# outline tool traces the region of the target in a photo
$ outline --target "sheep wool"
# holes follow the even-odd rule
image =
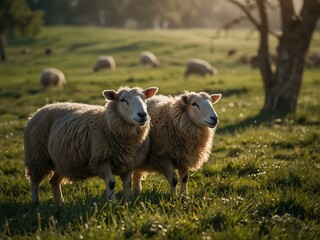
[[[115,179],[113,174],[120,176],[123,182],[125,198],[130,194],[131,178],[131,171],[139,164],[138,160],[145,158],[149,145],[148,133],[150,126],[150,121],[146,111],[145,99],[150,98],[157,92],[157,88],[150,88],[146,89],[121,87],[117,92],[110,90],[106,90],[102,92],[107,101],[105,106],[90,105],[77,103],[57,103],[46,105],[35,113],[30,119],[25,128],[24,133],[26,175],[30,180],[31,184],[32,202],[39,202],[38,190],[39,184],[45,176],[49,176],[56,202],[61,202],[63,199],[59,184],[65,179],[73,181],[83,180],[94,176],[98,176],[106,181],[107,197],[114,199],[114,193]]]
[[[114,58],[111,56],[102,56],[98,58],[93,68],[93,70],[94,72],[105,69],[116,70],[116,64]]]
[[[54,86],[56,87],[63,88],[66,84],[65,76],[62,71],[56,68],[46,68],[42,71],[40,79],[40,84],[44,87],[50,87]]]
[[[190,74],[195,74],[200,75],[203,77],[208,74],[211,75],[217,74],[217,69],[212,66],[206,61],[200,59],[194,58],[192,58],[187,61],[185,73],[184,74],[186,80]]]
[[[140,58],[140,63],[143,65],[150,65],[154,67],[159,67],[160,65],[160,63],[156,56],[152,53],[147,51],[145,51],[141,53]]]
[[[190,92],[177,97],[158,96],[147,101],[148,112],[151,117],[150,142],[150,147],[145,162],[135,170],[133,179],[134,187],[137,193],[141,193],[141,179],[145,172],[151,172],[155,171],[164,175],[167,179],[170,185],[170,194],[173,196],[178,180],[175,169],[179,170],[180,180],[182,185],[181,190],[181,194],[187,194],[187,189],[186,185],[188,178],[188,171],[199,169],[209,158],[211,151],[215,131],[218,121],[218,117],[211,104],[217,102],[220,98],[222,94],[214,94],[210,96],[205,92],[196,93]]]

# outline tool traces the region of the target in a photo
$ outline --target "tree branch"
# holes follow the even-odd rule
[[[265,5],[265,0],[256,0],[260,17],[261,24],[260,31],[260,43],[258,55],[259,68],[261,72],[266,89],[268,89],[273,83],[273,75],[269,58],[269,43],[268,39],[269,29],[268,18]]]
[[[223,26],[222,29],[228,29],[232,27],[234,25],[244,20],[248,20],[249,21],[260,31],[260,24],[253,16],[250,11],[251,10],[257,7],[256,6],[256,5],[251,2],[248,2],[246,6],[242,3],[236,0],[227,0],[231,3],[234,4],[240,8],[245,14],[245,16],[242,16],[233,20],[232,20]],[[278,40],[280,39],[280,34],[270,29],[268,29],[269,33]],[[275,6],[271,6],[271,3],[267,3],[270,8],[275,8]],[[215,35],[219,35],[221,31],[221,29],[219,29]]]
[[[260,25],[258,21],[254,18],[249,9],[242,3],[236,0],[228,0],[229,2],[234,4],[238,6],[245,14],[250,22],[259,30],[260,29]]]
[[[248,19],[247,18],[246,16],[241,16],[239,17],[234,19],[225,24],[219,29],[216,32],[211,38],[219,38],[221,31],[225,30],[226,31],[228,30],[233,26],[243,21],[244,20]]]
[[[291,0],[279,0],[281,12],[282,20],[282,27],[283,35],[286,35],[286,32],[289,31],[290,25],[291,21],[292,23],[292,18],[295,14],[293,4]]]

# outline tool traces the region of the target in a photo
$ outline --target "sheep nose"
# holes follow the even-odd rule
[[[218,121],[219,121],[217,117],[210,116],[210,119],[213,121],[213,125],[217,125]]]
[[[145,118],[147,116],[146,112],[140,112],[136,114],[138,115],[138,116],[142,118]]]

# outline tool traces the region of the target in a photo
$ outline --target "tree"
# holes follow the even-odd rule
[[[294,6],[292,0],[278,0],[280,9],[282,23],[280,36],[269,28],[268,20],[267,7],[273,7],[269,0],[245,0],[244,2],[239,0],[230,0],[228,1],[238,6],[245,15],[244,15],[256,28],[260,35],[260,41],[258,51],[258,65],[262,76],[265,93],[265,98],[262,112],[270,112],[293,113],[296,111],[298,97],[302,81],[302,77],[305,65],[305,57],[311,41],[313,32],[315,31],[317,21],[320,15],[320,0],[304,0],[300,12],[295,12]],[[275,70],[271,68],[268,36],[270,33],[278,38],[277,55]],[[260,21],[255,18],[253,11],[257,9]]]
[[[6,61],[5,44],[5,38],[7,33],[10,32],[14,33],[15,35],[30,36],[35,36],[39,32],[43,22],[42,18],[43,18],[43,11],[36,11],[32,12],[29,7],[24,0],[1,0],[0,3],[0,57],[1,61]]]

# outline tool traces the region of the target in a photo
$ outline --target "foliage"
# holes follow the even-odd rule
[[[207,26],[211,18],[215,15],[214,8],[217,5],[221,5],[221,1],[213,5],[211,0],[178,0],[174,1],[168,0],[155,0],[151,1],[145,0],[91,0],[90,2],[85,0],[68,1],[60,0],[40,0],[38,1],[28,0],[29,5],[34,9],[43,9],[45,12],[45,19],[47,24],[92,24],[112,26],[124,26],[133,21],[135,26],[142,28],[150,28],[157,26],[162,27],[167,23],[168,27],[192,27],[199,26],[203,27]]]
[[[75,239],[227,239],[319,239],[320,233],[320,173],[320,141],[319,126],[320,120],[318,91],[320,84],[320,69],[311,67],[306,69],[296,115],[283,116],[257,115],[263,103],[263,88],[259,73],[238,61],[241,55],[255,55],[258,36],[245,40],[246,32],[235,32],[214,41],[213,52],[209,52],[209,40],[212,32],[208,30],[144,31],[74,27],[46,27],[35,40],[17,39],[11,42],[8,51],[12,58],[0,67],[2,79],[0,85],[0,239]],[[111,203],[104,198],[104,182],[97,178],[62,186],[66,202],[59,206],[53,203],[49,181],[44,181],[40,188],[41,204],[36,206],[30,203],[30,193],[29,184],[24,176],[23,149],[23,129],[29,115],[45,104],[57,101],[70,101],[97,104],[105,104],[101,93],[103,89],[116,89],[121,85],[158,86],[161,94],[179,94],[186,90],[214,93],[221,92],[224,97],[214,106],[220,118],[210,159],[201,170],[191,173],[188,198],[169,198],[168,184],[162,177],[152,174],[143,183],[143,193],[139,196],[132,196],[128,202],[121,201],[122,188],[118,177],[116,188],[117,202]],[[194,76],[186,81],[183,77],[185,62],[190,57],[204,58],[220,70],[217,76],[203,78]],[[55,89],[43,90],[39,84],[40,71],[47,66],[57,67],[65,73],[68,86],[63,90]],[[104,71],[93,73],[92,68],[97,57],[104,54],[113,55],[118,66],[116,72]],[[146,49],[155,53],[162,65],[156,69],[139,66],[139,54]],[[316,32],[310,51],[320,51],[320,35]],[[19,53],[20,48],[27,46],[33,50],[24,56]],[[237,48],[237,53],[231,57],[226,54],[230,48]],[[42,52],[49,45],[54,52],[48,56]]]
[[[31,10],[24,0],[4,0],[0,2],[0,35],[1,35],[8,31],[11,31],[17,35],[30,36],[34,36],[39,33],[42,23],[43,12],[39,10],[37,11],[31,11]]]

